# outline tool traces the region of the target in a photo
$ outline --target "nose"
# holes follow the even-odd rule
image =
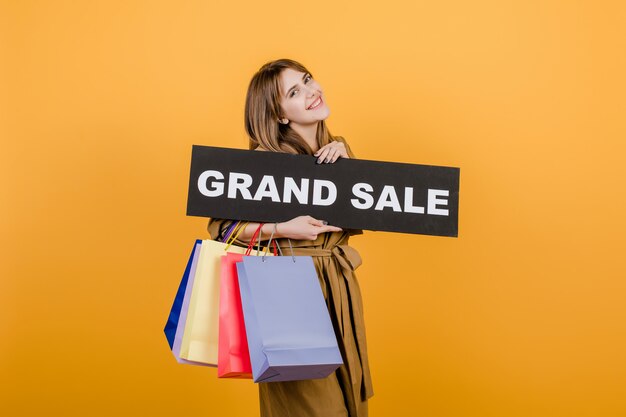
[[[310,97],[311,97],[316,94],[315,93],[317,90],[311,86],[305,86],[307,92],[307,96]]]

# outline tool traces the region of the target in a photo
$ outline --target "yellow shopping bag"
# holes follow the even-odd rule
[[[208,239],[202,241],[197,267],[189,304],[188,312],[180,349],[180,358],[213,366],[217,366],[218,360],[219,304],[221,261],[221,257],[228,252],[245,254],[246,248],[231,245],[246,224],[241,224],[230,243],[225,243]]]

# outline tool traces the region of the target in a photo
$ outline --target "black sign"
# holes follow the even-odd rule
[[[187,209],[187,215],[265,222],[282,222],[300,215],[309,215],[343,228],[387,231],[457,237],[458,233],[458,220],[459,168],[351,159],[342,159],[330,164],[317,164],[314,156],[260,151],[251,151],[193,145]]]

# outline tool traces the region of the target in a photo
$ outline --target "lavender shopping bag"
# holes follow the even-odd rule
[[[320,286],[312,258],[308,256],[284,256],[266,257],[244,256],[242,262],[237,263],[237,267],[240,290],[253,376],[255,382],[268,382],[322,378],[328,376],[343,363],[326,304]]]

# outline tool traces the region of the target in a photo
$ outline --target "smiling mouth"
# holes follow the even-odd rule
[[[321,105],[322,101],[321,96],[320,96],[306,109],[309,110],[316,108],[320,105]]]

